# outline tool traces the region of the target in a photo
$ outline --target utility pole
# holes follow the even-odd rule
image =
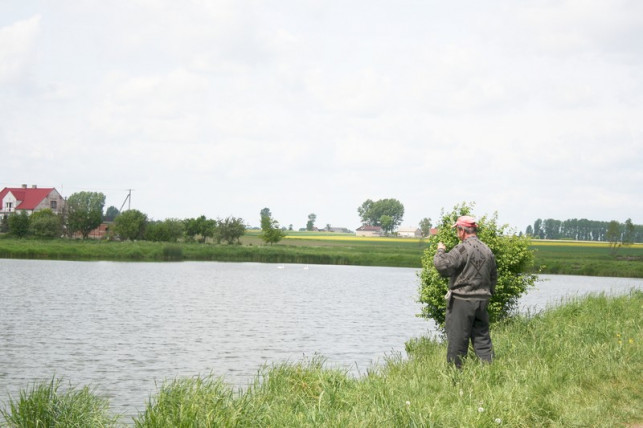
[[[123,203],[120,208],[119,212],[122,212],[124,206],[127,201],[128,203],[128,210],[130,210],[131,204],[131,195],[132,189],[128,189],[128,194],[123,202]]]

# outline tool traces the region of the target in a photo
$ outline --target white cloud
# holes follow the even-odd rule
[[[25,20],[18,21],[8,26],[0,28],[0,85],[10,83],[16,79],[24,77],[32,63],[34,56],[34,48],[40,33],[40,23],[41,19],[40,15],[37,15]]]

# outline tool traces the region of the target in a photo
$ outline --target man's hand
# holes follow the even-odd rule
[[[445,247],[444,243],[440,242],[437,245],[437,250],[446,250],[446,245]]]

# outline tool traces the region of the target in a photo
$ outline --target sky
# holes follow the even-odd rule
[[[108,206],[138,209],[154,220],[204,216],[211,218],[241,217],[251,226],[259,226],[261,209],[268,208],[281,226],[305,227],[309,214],[316,214],[316,225],[355,229],[361,225],[357,209],[365,200],[398,199],[405,209],[402,227],[416,227],[422,218],[440,219],[440,214],[463,202],[474,203],[474,216],[497,215],[500,223],[522,231],[539,218],[643,221],[643,2],[636,0],[499,0],[495,1],[373,0],[189,0],[33,1],[0,1],[0,188],[27,185],[56,188],[64,197],[80,191],[103,192]]]

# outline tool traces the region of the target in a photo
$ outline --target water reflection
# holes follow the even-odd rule
[[[410,338],[433,333],[434,324],[416,317],[421,307],[416,303],[418,283],[417,269],[341,266],[252,264],[248,263],[136,263],[0,260],[0,293],[3,297],[3,308],[0,314],[0,401],[39,380],[63,377],[76,385],[92,385],[100,393],[110,397],[113,410],[134,416],[156,390],[156,382],[183,376],[211,373],[222,376],[231,384],[243,387],[254,377],[262,364],[301,360],[302,356],[324,355],[330,365],[343,367],[357,376],[392,352],[403,352],[405,342]],[[551,276],[541,283],[521,301],[522,306],[538,309],[555,302],[562,296],[587,291],[625,291],[633,287],[641,288],[643,281],[599,278]]]

